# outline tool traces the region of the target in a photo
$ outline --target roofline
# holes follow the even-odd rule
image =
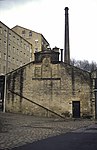
[[[57,61],[53,62],[50,63],[54,64],[67,65],[73,68],[75,68],[81,71],[89,74],[90,76],[91,74],[92,73],[87,71],[72,65],[59,61],[55,62]],[[14,70],[11,71],[6,74],[7,75],[8,75],[16,71],[20,70],[20,69],[25,67],[31,64],[42,64],[42,62],[38,62],[33,61],[29,62],[19,67]]]
[[[19,25],[17,25],[12,28],[10,29],[14,29],[15,27],[19,27],[33,32],[41,35],[45,40],[48,44],[49,46],[49,42],[44,38],[46,37],[42,36],[44,35],[40,33],[27,28],[23,27]]]
[[[20,37],[21,38],[32,46],[32,44],[25,39],[14,31],[2,22],[0,20],[0,24],[1,22],[6,28],[7,26],[8,30],[10,30]]]

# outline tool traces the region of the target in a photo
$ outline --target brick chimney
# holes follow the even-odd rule
[[[64,39],[65,37],[64,42],[64,62],[70,64],[70,53],[69,40],[69,21],[68,12],[69,8],[67,7],[65,7],[65,35]]]

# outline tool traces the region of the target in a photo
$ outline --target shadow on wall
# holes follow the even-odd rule
[[[12,104],[14,101],[15,97],[14,92],[18,92],[20,96],[20,108],[21,106],[22,101],[23,89],[23,85],[25,74],[25,68],[19,68],[21,69],[17,70],[9,75],[8,74],[7,81],[7,87],[8,91],[12,91],[12,95],[11,93],[12,97]]]

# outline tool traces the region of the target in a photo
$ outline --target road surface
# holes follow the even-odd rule
[[[26,144],[26,145],[15,148],[12,150],[97,150],[97,124],[93,124],[95,125],[90,125],[89,127],[81,128],[74,131],[73,131],[63,134],[52,137],[50,137],[46,139],[35,142],[34,142],[31,144]]]

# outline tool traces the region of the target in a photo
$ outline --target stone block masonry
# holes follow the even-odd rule
[[[51,61],[50,57],[44,57],[41,62],[32,62],[8,74],[7,81],[7,96],[6,107],[6,111],[13,112],[20,112],[26,114],[31,114],[37,116],[55,116],[54,114],[50,112],[45,109],[43,109],[46,108],[60,115],[65,116],[68,112],[69,116],[69,117],[73,117],[73,101],[77,101],[80,102],[80,116],[83,116],[84,113],[87,113],[88,115],[92,113],[91,110],[91,82],[90,73],[87,72],[73,66],[60,62],[55,63]],[[30,100],[32,100],[30,102],[23,98],[24,97],[25,97]],[[14,94],[14,92],[19,94],[18,95]],[[39,107],[39,105],[43,106],[44,107]]]

